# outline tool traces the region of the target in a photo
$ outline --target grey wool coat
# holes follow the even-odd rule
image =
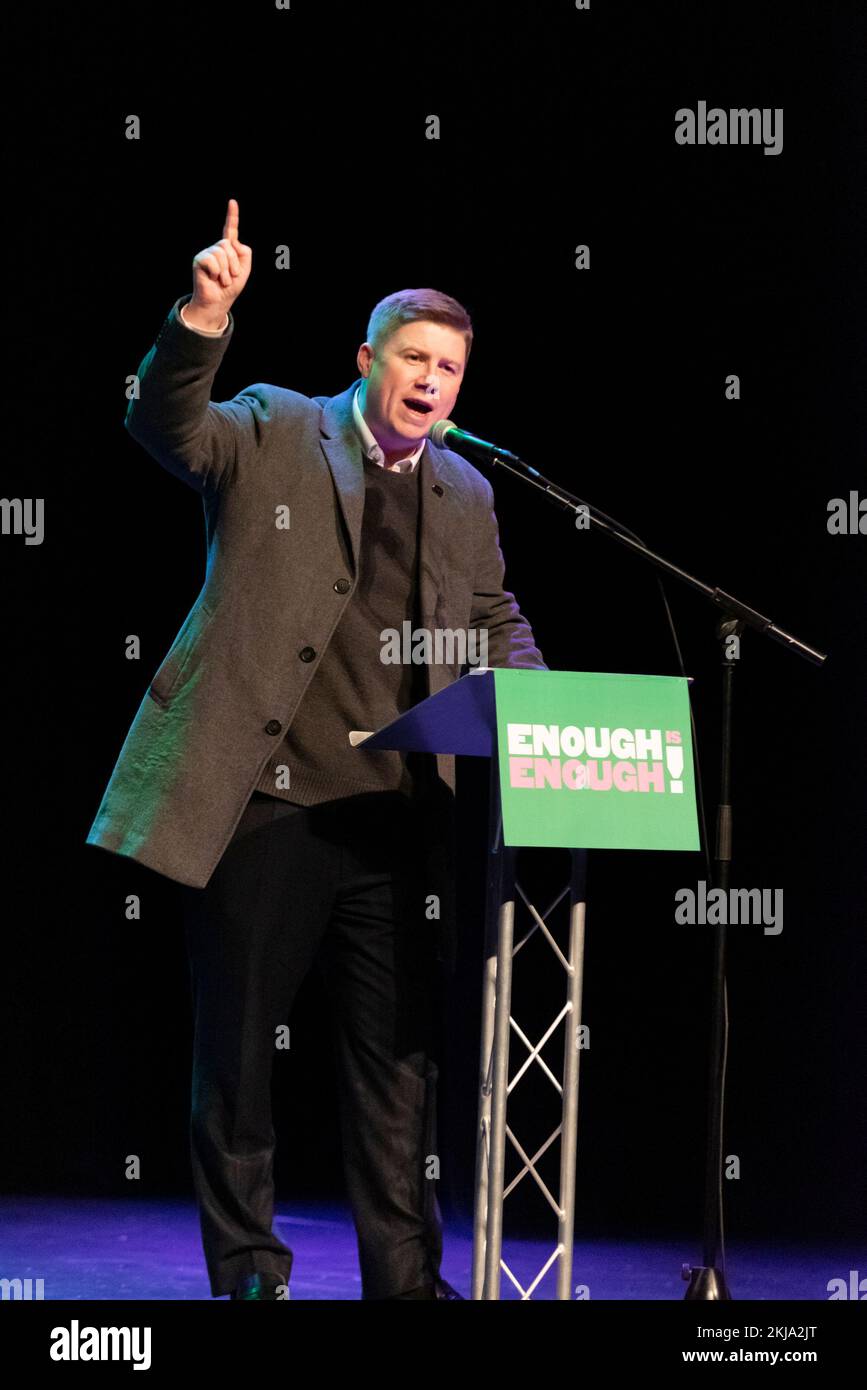
[[[205,888],[235,830],[258,778],[291,723],[355,587],[365,491],[363,459],[350,408],[358,380],[336,397],[311,397],[267,384],[253,384],[225,403],[210,401],[213,380],[235,330],[232,316],[224,336],[208,338],[186,328],[178,315],[189,294],[175,302],[139,369],[140,399],[130,401],[125,428],[159,464],[201,494],[208,552],[203,586],[141,700],[87,836],[87,843],[131,858],[188,887]],[[531,631],[505,581],[491,486],[481,473],[460,456],[426,441],[420,467],[420,621],[423,628],[487,629],[489,666],[546,667]],[[432,835],[454,799],[454,757],[438,755]],[[427,665],[428,693],[434,694],[460,676],[458,666]],[[289,507],[289,530],[277,526],[278,509]]]

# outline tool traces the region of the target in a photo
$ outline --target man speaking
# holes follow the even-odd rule
[[[436,641],[437,661],[395,661],[386,654],[389,631],[484,635],[489,666],[545,667],[529,625],[506,589],[491,486],[471,464],[426,437],[457,402],[473,337],[470,318],[458,302],[432,289],[401,290],[377,304],[356,359],[360,377],[337,397],[312,397],[259,382],[224,403],[210,401],[212,383],[235,327],[230,310],[251,274],[252,251],[239,240],[239,204],[231,199],[221,240],[194,257],[192,293],[177,300],[138,371],[139,389],[127,412],[127,430],[159,463],[202,495],[208,557],[204,585],[141,701],[86,841],[139,862],[181,884],[195,1021],[190,1139],[193,1175],[212,1295],[256,1299],[284,1298],[294,1256],[272,1232],[274,1135],[270,1092],[273,1062],[297,991],[314,961],[322,971],[331,1005],[344,1169],[356,1229],[364,1299],[459,1298],[439,1274],[443,1229],[430,1168],[436,1149],[436,1036],[441,964],[453,965],[454,758],[353,747],[350,730],[375,730],[461,675],[461,649]]]

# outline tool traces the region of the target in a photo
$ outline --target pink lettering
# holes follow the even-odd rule
[[[650,764],[639,763],[637,768],[638,776],[638,790],[643,793],[652,789],[662,794],[665,790],[663,766],[662,762],[656,761]]]
[[[612,783],[612,765],[610,760],[600,764],[597,760],[589,761],[586,766],[588,785],[593,790],[610,790]],[[600,765],[603,773],[601,779],[599,773]]]
[[[587,784],[586,767],[578,759],[569,759],[563,765],[562,771],[564,784],[569,788],[575,790],[584,788]]]
[[[535,777],[534,786],[539,789],[546,785],[559,789],[561,785],[561,763],[556,759],[535,758]]]
[[[509,760],[510,786],[514,788],[531,788],[534,784],[532,778],[532,766],[534,761],[533,757],[517,757],[511,756]]]
[[[615,787],[620,791],[629,792],[636,790],[636,773],[632,763],[621,761],[614,764],[613,771],[613,779]]]

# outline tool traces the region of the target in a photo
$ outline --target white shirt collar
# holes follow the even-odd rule
[[[358,399],[360,390],[360,385],[353,396],[353,415],[355,426],[361,440],[365,455],[368,459],[389,471],[404,472],[414,472],[427,440],[422,440],[416,450],[404,458],[391,465],[386,465],[384,453],[367,424],[361,411]]]

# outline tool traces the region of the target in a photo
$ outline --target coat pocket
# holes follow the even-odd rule
[[[212,610],[205,603],[199,603],[191,609],[164,659],[152,679],[147,692],[159,705],[167,705],[195,669],[203,636],[214,615]]]

